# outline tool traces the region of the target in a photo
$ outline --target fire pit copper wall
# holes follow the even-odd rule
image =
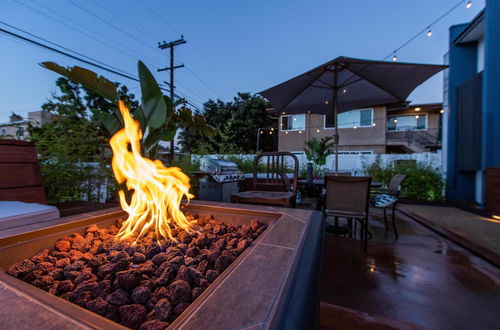
[[[323,220],[321,213],[312,211],[194,201],[185,209],[201,216],[212,215],[219,221],[236,224],[249,224],[253,218],[268,225],[267,229],[170,325],[169,329],[181,329],[287,328],[312,328],[316,325],[319,302],[319,271],[321,259]],[[52,248],[56,240],[74,232],[82,232],[90,225],[109,226],[126,213],[117,209],[92,213],[68,218],[62,224],[2,238],[0,240],[0,299],[3,306],[0,321],[3,326],[15,328],[26,326],[43,328],[45,322],[60,328],[95,328],[118,329],[122,326],[78,306],[50,294],[4,273],[9,266],[31,256],[45,248]]]

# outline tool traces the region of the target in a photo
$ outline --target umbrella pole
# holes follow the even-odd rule
[[[339,145],[338,122],[338,105],[337,100],[338,90],[336,87],[334,90],[334,108],[335,128],[335,135],[334,139],[335,145],[334,143],[335,151],[335,174],[337,175],[339,174],[338,169],[339,161],[338,157]]]

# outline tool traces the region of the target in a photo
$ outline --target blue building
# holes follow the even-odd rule
[[[485,8],[469,23],[451,26],[449,33],[449,50],[444,59],[450,67],[445,74],[445,114],[443,120],[444,132],[445,165],[447,177],[447,200],[465,203],[476,203],[484,207],[485,197],[485,169],[493,167],[500,167],[500,0],[487,0]]]

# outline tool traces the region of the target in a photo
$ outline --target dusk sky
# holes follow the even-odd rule
[[[187,67],[176,70],[177,93],[186,97],[199,108],[210,98],[228,101],[239,91],[255,93],[284,81],[340,55],[371,59],[382,59],[459,2],[458,0],[356,0],[304,1],[281,0],[225,1],[93,0],[0,0],[0,21],[29,32],[135,75],[138,59],[143,60],[155,74],[159,81],[168,80],[168,72],[157,73],[156,69],[168,64],[168,52],[157,48],[158,41],[178,39],[182,33],[188,44],[176,47],[176,64],[183,64]],[[7,121],[11,111],[22,114],[40,109],[41,104],[55,91],[55,81],[58,75],[40,67],[38,62],[53,61],[66,66],[78,65],[94,70],[112,80],[126,84],[134,93],[139,94],[138,83],[103,71],[39,48],[0,33],[1,74],[0,85],[0,122]],[[448,29],[451,25],[470,21],[484,6],[484,0],[474,0],[471,8],[466,9],[465,2],[433,27],[431,38],[423,34],[397,53],[399,61],[440,64],[448,47]],[[442,102],[442,74],[438,74],[418,88],[408,99],[415,103]],[[13,29],[0,23],[1,28],[18,33]]]

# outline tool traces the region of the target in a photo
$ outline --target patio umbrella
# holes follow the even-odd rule
[[[443,65],[436,65],[394,62],[378,61],[345,57],[341,56],[289,80],[259,93],[270,101],[276,111],[282,114],[312,113],[321,114],[333,114],[335,118],[335,132],[334,136],[335,150],[335,170],[338,175],[338,145],[339,141],[338,126],[338,114],[350,110],[403,102],[414,89],[426,80],[447,67]]]

